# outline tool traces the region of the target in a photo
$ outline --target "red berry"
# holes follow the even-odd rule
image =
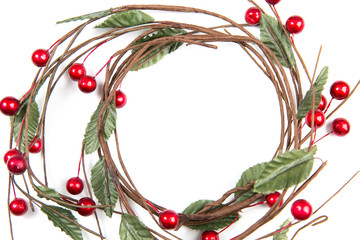
[[[94,91],[96,88],[97,84],[95,78],[87,75],[86,75],[82,77],[81,77],[79,81],[78,82],[78,86],[81,91],[85,93],[89,93]]]
[[[342,118],[336,118],[332,123],[332,129],[334,134],[338,136],[344,136],[348,134],[350,130],[350,124],[346,119]]]
[[[201,236],[201,240],[219,240],[219,234],[215,231],[204,231]]]
[[[116,98],[115,100],[116,108],[120,108],[124,107],[127,101],[127,96],[126,98],[125,92],[124,94],[121,90],[117,90],[116,93]]]
[[[255,7],[252,7],[248,9],[245,14],[245,20],[248,24],[253,25],[258,25],[260,21],[261,15],[261,13],[259,9]]]
[[[291,207],[291,212],[294,218],[298,220],[305,220],[309,218],[312,214],[312,208],[311,204],[307,201],[303,199],[301,199],[294,202]]]
[[[43,143],[41,139],[39,137],[35,142],[33,141],[37,138],[33,138],[35,139],[31,142],[29,150],[30,153],[37,153],[41,152],[43,147]]]
[[[24,215],[27,212],[28,208],[27,203],[24,199],[20,198],[15,198],[15,199],[11,201],[9,206],[10,210],[10,211],[13,215],[20,216]]]
[[[266,199],[266,201],[267,205],[271,208],[276,202],[281,195],[279,192],[275,192],[270,194],[269,194]],[[283,202],[283,198],[280,203],[280,206]]]
[[[304,25],[304,20],[299,16],[291,16],[286,22],[285,26],[289,33],[296,34],[301,32],[304,28],[305,24]]]
[[[74,63],[69,69],[68,72],[71,79],[75,81],[79,80],[82,77],[86,75],[86,70],[83,64],[78,63]]]
[[[9,161],[8,160],[14,156],[18,155],[22,155],[22,153],[18,150],[14,148],[15,149],[11,149],[6,152],[4,156],[4,160],[5,164]]]
[[[346,82],[342,81],[337,81],[333,83],[330,89],[330,93],[333,98],[338,100],[342,100],[348,97],[348,96],[350,92],[350,88],[348,84]]]
[[[78,177],[73,177],[68,180],[66,184],[66,188],[68,192],[74,195],[80,194],[83,191],[84,187],[83,181]]]
[[[81,198],[78,202],[77,205],[82,206],[95,206],[95,203],[91,198],[87,197],[83,197],[85,198]],[[92,215],[95,210],[95,208],[77,208],[78,213],[83,216],[88,216]]]
[[[324,124],[326,120],[325,116],[323,112],[317,109],[315,109],[314,112],[314,127],[318,128],[324,125]],[[311,110],[306,114],[305,119],[305,121],[308,126],[311,127],[312,116],[312,112]]]
[[[319,110],[324,111],[326,109],[327,105],[327,100],[325,96],[323,95],[321,95],[321,99],[318,107]]]
[[[175,229],[179,223],[179,216],[175,211],[171,210],[165,210],[159,214],[159,221],[160,225],[162,228],[172,230],[170,229]]]
[[[7,167],[10,173],[15,174],[13,175],[18,175],[22,174],[26,171],[27,167],[27,163],[25,157],[22,155],[16,155],[12,157],[7,161]]]
[[[16,98],[9,96],[4,98],[3,98],[0,103],[0,111],[5,115],[10,116],[14,116],[18,111],[20,106],[20,102]]]
[[[267,3],[274,5],[280,2],[280,0],[266,0]]]
[[[38,49],[34,51],[32,55],[32,60],[35,65],[39,67],[44,67],[47,63],[50,57],[50,55],[48,51],[44,49]]]

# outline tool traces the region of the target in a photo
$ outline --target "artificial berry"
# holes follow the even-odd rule
[[[79,81],[78,82],[78,86],[81,91],[85,93],[89,93],[94,91],[96,88],[97,84],[95,78],[87,75],[86,75],[82,77],[81,77]]]
[[[9,96],[4,98],[0,101],[0,111],[5,115],[9,116],[13,116],[18,112],[20,105],[20,101],[13,97]]]
[[[73,177],[68,180],[66,184],[66,188],[69,193],[75,195],[79,194],[83,191],[84,187],[83,181],[78,177]]]
[[[22,155],[22,153],[18,150],[14,148],[15,149],[11,149],[6,152],[4,156],[4,160],[5,164],[9,161],[8,160],[14,156],[18,155]]]
[[[299,199],[292,204],[291,208],[291,212],[294,218],[298,220],[305,220],[309,218],[312,214],[312,208],[311,204],[307,201],[303,199]]]
[[[245,14],[245,20],[248,24],[253,25],[258,25],[260,23],[261,13],[259,9],[255,7],[252,7],[248,9]]]
[[[346,82],[342,81],[337,81],[332,84],[330,89],[330,93],[333,98],[338,100],[342,100],[348,97],[348,96],[350,92],[350,88],[348,84]]]
[[[280,0],[266,0],[266,2],[272,5],[274,5],[280,2]]]
[[[219,234],[215,231],[204,231],[201,236],[201,240],[219,240]]]
[[[27,167],[27,162],[24,156],[22,155],[16,155],[12,157],[7,161],[7,167],[10,173],[15,174],[13,175],[18,175],[22,174],[26,171]]]
[[[68,72],[71,79],[75,81],[79,80],[82,77],[86,75],[86,70],[83,64],[78,63],[74,63],[69,69]]]
[[[162,228],[172,230],[170,229],[175,229],[179,223],[179,216],[175,211],[171,210],[163,210],[159,215],[159,221],[160,225]]]
[[[35,137],[34,140],[31,142],[29,150],[30,153],[37,153],[41,152],[41,151],[43,147],[43,143],[41,139],[39,137],[37,140]],[[36,141],[34,142],[35,138],[36,139]]]
[[[322,111],[324,111],[326,109],[327,105],[327,100],[325,96],[323,95],[321,95],[321,99],[319,103],[318,109]]]
[[[127,97],[126,97],[125,93],[120,90],[118,90],[116,91],[116,95],[115,102],[116,108],[120,108],[124,107],[127,101]]]
[[[24,215],[27,212],[28,208],[27,203],[24,199],[20,198],[15,198],[15,199],[11,201],[9,207],[10,211],[13,215],[20,216]]]
[[[50,55],[48,51],[44,49],[38,49],[34,51],[32,55],[32,60],[35,65],[39,67],[44,67],[47,63],[50,57]]]
[[[335,135],[340,136],[344,136],[348,134],[350,130],[350,124],[346,119],[342,118],[336,118],[332,123],[332,130]]]
[[[314,127],[318,128],[324,125],[324,124],[326,120],[324,113],[320,110],[316,109],[314,111]],[[311,127],[312,116],[312,112],[311,110],[306,114],[305,119],[305,121],[308,126]]]
[[[285,25],[288,32],[292,34],[296,34],[301,32],[304,28],[305,24],[303,18],[299,16],[292,16],[287,20]]]
[[[266,203],[270,208],[274,205],[281,195],[279,192],[275,192],[270,194],[266,197]],[[279,204],[280,206],[283,202],[283,199],[282,199]]]
[[[95,202],[90,198],[88,197],[84,197],[80,199],[79,200],[77,204],[77,205],[82,206],[95,206]],[[84,216],[88,216],[92,215],[95,210],[95,208],[77,208],[77,212],[81,215]]]

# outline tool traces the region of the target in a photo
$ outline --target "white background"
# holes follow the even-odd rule
[[[268,81],[237,46],[230,44],[219,44],[219,50],[204,49],[192,46],[184,48],[168,56],[154,67],[128,75],[121,88],[128,95],[128,104],[117,113],[122,154],[135,183],[144,196],[157,203],[180,212],[192,202],[201,199],[217,199],[227,190],[233,187],[244,170],[257,163],[270,160],[278,143],[279,135],[279,115],[274,89]],[[133,3],[187,5],[218,12],[242,23],[244,12],[252,5],[245,0],[203,1],[178,0],[169,2],[165,0],[149,1],[73,1],[65,0],[54,3],[42,0],[0,3],[0,21],[1,27],[0,50],[1,83],[0,98],[10,95],[20,98],[29,88],[37,70],[30,60],[31,53],[38,48],[46,48],[79,23],[55,25],[56,21],[87,13]],[[318,68],[330,66],[329,80],[324,93],[330,99],[328,91],[331,81],[346,80],[352,88],[359,79],[358,10],[353,1],[283,1],[277,7],[283,21],[295,13],[304,17],[306,24],[305,30],[294,39],[312,75],[320,44],[324,48]],[[82,94],[70,79],[64,76],[51,99],[47,119],[46,144],[50,186],[65,194],[64,186],[67,179],[76,175],[82,137],[87,123],[99,99],[99,94]],[[325,170],[299,197],[309,200],[315,209],[323,203],[360,169],[358,150],[360,137],[359,90],[333,117],[346,117],[351,123],[351,133],[343,138],[330,136],[319,143],[317,156],[329,162]],[[296,239],[358,239],[359,233],[357,218],[360,213],[357,202],[359,198],[360,175],[315,216],[326,215],[330,218],[327,223],[303,231]],[[12,217],[15,239],[66,239],[65,235],[51,224],[36,207],[35,212],[29,211],[24,217]],[[4,164],[0,169],[0,205],[1,239],[10,239],[8,224],[7,204],[8,173]],[[244,211],[243,218],[220,236],[222,240],[229,239],[245,229],[266,212],[267,208],[261,206],[254,209]],[[196,22],[209,26],[223,24],[212,19],[188,14],[167,14],[156,12],[148,12],[157,19]],[[104,235],[109,239],[118,239],[119,216],[110,220],[100,213]],[[9,123],[8,117],[0,116],[0,154],[8,151]],[[290,212],[287,207],[281,215],[248,239],[255,239],[275,229],[290,216]],[[106,61],[106,54],[95,55],[86,62],[90,74],[94,74]],[[199,233],[182,228],[177,235],[184,239],[199,239]],[[94,217],[84,218],[74,213],[81,223],[96,230]],[[40,157],[31,155],[31,164],[41,177]],[[89,170],[97,160],[95,156],[87,156],[85,160]],[[136,209],[144,222],[154,226],[142,210]],[[98,52],[110,53],[118,48],[107,49],[106,45]],[[270,10],[264,0],[258,2],[269,14]],[[318,137],[328,132],[326,127],[318,131]],[[84,239],[97,239],[85,232]],[[303,73],[304,90],[308,85]],[[21,184],[21,176],[16,178]],[[103,74],[98,77],[99,84]],[[40,104],[42,95],[38,96]]]

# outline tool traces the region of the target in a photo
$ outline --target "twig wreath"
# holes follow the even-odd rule
[[[322,93],[328,77],[328,67],[324,67],[316,77],[310,75],[304,62],[294,43],[292,35],[300,32],[305,25],[301,17],[293,16],[283,25],[274,7],[278,1],[266,0],[276,17],[268,16],[261,7],[251,0],[254,6],[245,12],[246,23],[241,24],[217,13],[190,7],[159,5],[128,5],[64,20],[58,23],[88,19],[62,37],[47,50],[37,49],[32,56],[33,63],[40,68],[30,89],[20,100],[13,97],[6,97],[1,101],[0,110],[11,118],[10,150],[5,154],[4,159],[9,171],[9,218],[11,227],[11,215],[23,215],[30,208],[39,207],[52,223],[74,240],[83,239],[82,231],[86,231],[102,239],[107,236],[102,231],[95,210],[102,211],[111,218],[113,214],[121,214],[119,234],[121,240],[168,239],[180,239],[173,231],[185,226],[202,232],[202,240],[219,239],[219,234],[240,218],[240,211],[266,202],[270,209],[247,229],[232,238],[237,240],[246,238],[277,216],[290,202],[293,219],[286,220],[283,225],[261,238],[285,239],[289,228],[311,217],[321,208],[314,210],[309,202],[303,199],[294,200],[318,175],[327,163],[323,161],[319,169],[313,170],[316,151],[316,132],[346,101],[354,92],[359,83],[351,90],[346,82],[338,81],[333,83],[330,90],[332,98],[343,101],[331,112],[326,115],[329,105]],[[128,172],[121,156],[116,126],[117,122],[117,110],[126,104],[126,94],[120,90],[121,84],[129,71],[137,71],[155,64],[166,55],[180,49],[184,44],[217,49],[217,42],[230,42],[241,48],[272,83],[279,103],[281,126],[279,144],[271,161],[258,163],[244,171],[235,187],[223,193],[217,201],[200,200],[190,204],[183,212],[178,213],[156,203],[140,193]],[[47,184],[46,165],[51,163],[45,159],[44,149],[45,133],[45,119],[50,97],[59,81],[68,74],[72,80],[77,81],[79,89],[85,93],[92,93],[97,87],[97,76],[102,70],[106,71],[101,99],[86,127],[82,147],[82,156],[78,166],[84,167],[85,155],[97,153],[100,160],[93,166],[89,178],[85,171],[83,181],[79,176],[69,179],[66,188],[70,194],[62,194]],[[95,76],[86,75],[85,60],[102,45],[129,33],[138,35],[124,48],[116,50]],[[224,26],[208,27],[169,21],[158,21],[143,11],[150,12],[156,11],[183,12],[208,15],[228,22]],[[130,202],[134,202],[146,210],[165,233],[147,227],[135,213]],[[81,31],[106,17],[108,18],[95,26],[108,30],[82,42],[77,41]],[[345,118],[337,118],[332,121],[332,131],[328,133],[343,136],[349,132],[350,124]],[[82,225],[73,215],[74,210],[83,216],[94,215],[99,228],[96,232]],[[33,169],[31,165],[31,154],[43,152],[43,170]],[[304,96],[298,66],[304,70],[311,87]],[[82,192],[86,184],[90,196],[78,200],[71,197]],[[40,88],[46,88],[46,93],[41,107],[36,100]],[[246,28],[259,25],[260,39],[253,36]],[[302,227],[322,223],[328,218],[321,215]],[[111,151],[107,140],[114,135],[116,149]],[[231,35],[231,29],[241,30],[242,35]],[[44,180],[37,177],[38,171],[44,171]],[[17,191],[21,192],[27,200],[15,196]],[[27,188],[21,188],[17,182],[23,180]],[[37,197],[30,193],[30,187],[36,192]],[[16,199],[10,199],[12,188]],[[59,53],[59,46],[64,46],[65,50]]]

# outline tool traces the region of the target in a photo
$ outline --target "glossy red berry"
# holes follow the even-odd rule
[[[40,67],[44,67],[47,63],[50,57],[50,55],[48,51],[44,49],[38,49],[34,51],[32,55],[32,61],[36,66]]]
[[[82,206],[95,206],[95,202],[90,198],[89,197],[85,197],[80,199],[79,200],[77,204],[77,205]],[[81,215],[84,216],[88,216],[92,215],[95,210],[95,208],[77,208],[77,212]]]
[[[161,227],[165,229],[171,230],[176,228],[178,226],[179,222],[179,216],[175,211],[171,210],[163,210],[159,215],[159,222]]]
[[[350,130],[350,124],[346,119],[342,118],[336,118],[332,123],[332,129],[334,134],[338,136],[344,136],[348,134]]]
[[[94,91],[96,89],[97,83],[94,77],[93,77],[86,75],[82,77],[81,77],[79,81],[78,82],[78,86],[81,91],[85,93],[89,93]]]
[[[338,100],[342,100],[348,97],[348,96],[350,92],[350,88],[348,84],[346,82],[342,81],[337,81],[332,84],[330,89],[330,93],[333,98]]]
[[[25,157],[22,155],[16,155],[12,157],[7,161],[7,167],[10,173],[14,174],[15,175],[20,175],[24,173],[26,171],[27,167],[27,163]]]
[[[14,148],[15,149],[11,149],[6,152],[4,156],[4,159],[5,165],[11,157],[18,155],[22,155],[22,153],[18,150]]]
[[[270,208],[274,205],[281,195],[279,192],[275,192],[270,194],[266,197],[266,203]],[[281,205],[283,203],[283,199],[282,199],[279,205]]]
[[[320,110],[316,109],[314,111],[314,127],[318,128],[324,125],[326,120],[324,113]],[[311,127],[312,116],[312,112],[311,110],[306,114],[305,119],[305,121],[308,126]]]
[[[74,63],[69,69],[68,71],[69,75],[72,80],[77,81],[82,77],[86,75],[86,70],[83,64],[78,63]]]
[[[20,216],[24,215],[27,212],[28,208],[27,203],[24,199],[20,198],[15,198],[15,199],[11,201],[9,206],[10,210],[10,211],[13,215]]]
[[[120,90],[117,90],[116,93],[116,97],[115,102],[116,108],[120,108],[124,107],[127,101],[127,97],[126,97],[125,93]]]
[[[298,220],[305,220],[309,218],[312,214],[312,208],[311,204],[307,201],[303,199],[301,199],[294,202],[291,207],[291,212],[294,218]]]
[[[34,143],[34,141],[36,138],[31,142],[29,150],[30,153],[37,153],[41,152],[43,147],[43,143],[41,139],[39,137]]]
[[[9,116],[13,116],[18,112],[20,105],[20,101],[13,97],[9,96],[4,98],[0,101],[0,111],[5,115]]]
[[[66,184],[66,188],[69,193],[75,195],[79,194],[83,191],[84,187],[83,181],[78,177],[73,177],[68,180]]]
[[[252,7],[248,9],[245,14],[245,20],[248,24],[253,25],[258,25],[260,23],[261,13],[259,9],[255,7]]]
[[[215,231],[204,231],[201,236],[201,240],[219,240],[219,234]]]
[[[296,34],[302,32],[304,28],[305,24],[303,18],[299,16],[291,16],[286,22],[285,26],[288,32],[292,34]]]
[[[280,2],[280,0],[266,0],[267,3],[274,5]]]
[[[319,103],[318,109],[322,111],[324,111],[326,109],[327,105],[327,100],[325,96],[323,95],[321,95],[321,99]]]

